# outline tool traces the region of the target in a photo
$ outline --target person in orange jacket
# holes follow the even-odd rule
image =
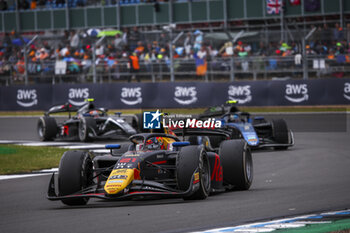
[[[140,68],[139,59],[136,53],[132,53],[129,57],[129,60],[128,67],[130,70],[131,75],[128,78],[128,82],[131,82],[131,79],[135,79],[136,76],[138,82],[140,82],[140,76],[136,74],[139,72]]]

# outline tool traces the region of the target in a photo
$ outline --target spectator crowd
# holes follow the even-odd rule
[[[165,72],[169,70],[170,60],[170,54],[173,54],[174,62],[174,70],[178,72],[186,72],[186,68],[195,66],[195,71],[198,76],[204,76],[208,69],[208,63],[212,64],[210,69],[227,70],[227,60],[234,58],[236,68],[247,72],[251,65],[249,61],[254,58],[266,58],[267,64],[266,69],[278,69],[280,58],[292,58],[294,65],[299,68],[302,63],[302,50],[300,41],[285,42],[281,41],[265,43],[259,39],[255,42],[250,40],[239,39],[235,42],[228,40],[221,43],[213,42],[205,38],[206,33],[199,30],[185,33],[172,47],[172,53],[170,53],[169,37],[168,33],[162,32],[152,37],[148,36],[149,32],[142,31],[137,27],[123,29],[122,31],[112,30],[101,43],[95,44],[100,37],[97,30],[77,31],[65,31],[63,35],[55,34],[50,36],[42,35],[40,40],[36,40],[25,48],[30,39],[13,32],[4,34],[0,43],[0,75],[14,76],[14,80],[22,80],[25,72],[29,74],[51,75],[55,73],[56,61],[64,61],[66,65],[60,74],[86,74],[88,79],[92,79],[94,61],[98,75],[102,75],[107,72],[113,75],[113,79],[120,79],[120,74],[129,72],[128,80],[135,78],[140,82],[140,73],[149,73],[161,69]],[[306,52],[309,57],[317,57],[340,64],[350,64],[350,24],[343,28],[337,23],[333,25],[324,24],[318,27],[306,46]],[[25,55],[29,64],[25,67]]]

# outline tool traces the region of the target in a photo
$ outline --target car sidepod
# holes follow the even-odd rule
[[[259,138],[252,124],[250,123],[227,123],[226,125],[230,127],[232,127],[236,129],[240,132],[242,136],[249,146],[250,146],[254,147],[259,145]]]

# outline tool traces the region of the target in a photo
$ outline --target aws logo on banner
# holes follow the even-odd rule
[[[35,89],[26,89],[28,90],[22,89],[18,89],[17,92],[17,104],[23,107],[31,107],[38,104],[37,95],[37,93]]]
[[[176,102],[182,105],[188,105],[197,102],[198,98],[197,97],[197,91],[195,86],[190,87],[176,86],[175,88],[174,99]]]
[[[343,93],[344,98],[347,98],[345,99],[350,100],[350,83],[345,83],[344,86],[344,95]]]
[[[71,88],[69,89],[68,98],[68,102],[76,106],[80,106],[86,103],[85,100],[85,99],[89,98],[89,88]]]
[[[300,103],[309,99],[307,84],[288,84],[286,85],[285,94],[285,98],[289,101],[295,103]]]
[[[236,86],[230,85],[228,89],[228,96],[229,100],[234,100],[238,102],[239,104],[243,104],[251,102],[252,100],[251,89],[250,91],[251,86],[250,85],[240,86]]]
[[[132,105],[141,104],[142,102],[142,91],[141,87],[132,88],[128,88],[124,87],[125,88],[122,88],[121,96],[121,100],[124,104],[128,105]]]

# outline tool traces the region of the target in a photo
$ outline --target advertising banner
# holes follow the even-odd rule
[[[20,111],[31,110],[38,110],[45,109],[49,108],[52,104],[52,97],[53,99],[52,90],[52,86],[44,84],[42,85],[18,86],[5,87],[1,87],[0,92],[0,97],[1,101],[0,110],[16,110]]]
[[[110,109],[134,109],[157,108],[191,108],[206,107],[223,104],[228,100],[236,100],[238,105],[243,106],[282,106],[325,105],[343,105],[350,104],[350,79],[317,79],[315,80],[258,81],[245,81],[221,83],[186,82],[162,83],[123,83],[101,84],[60,84],[52,85],[46,84],[36,85],[20,86],[0,87],[0,110],[15,110],[19,111],[30,110],[47,110],[50,106],[68,102],[77,106],[84,104],[84,100],[88,98],[94,98],[96,106],[104,107]]]

